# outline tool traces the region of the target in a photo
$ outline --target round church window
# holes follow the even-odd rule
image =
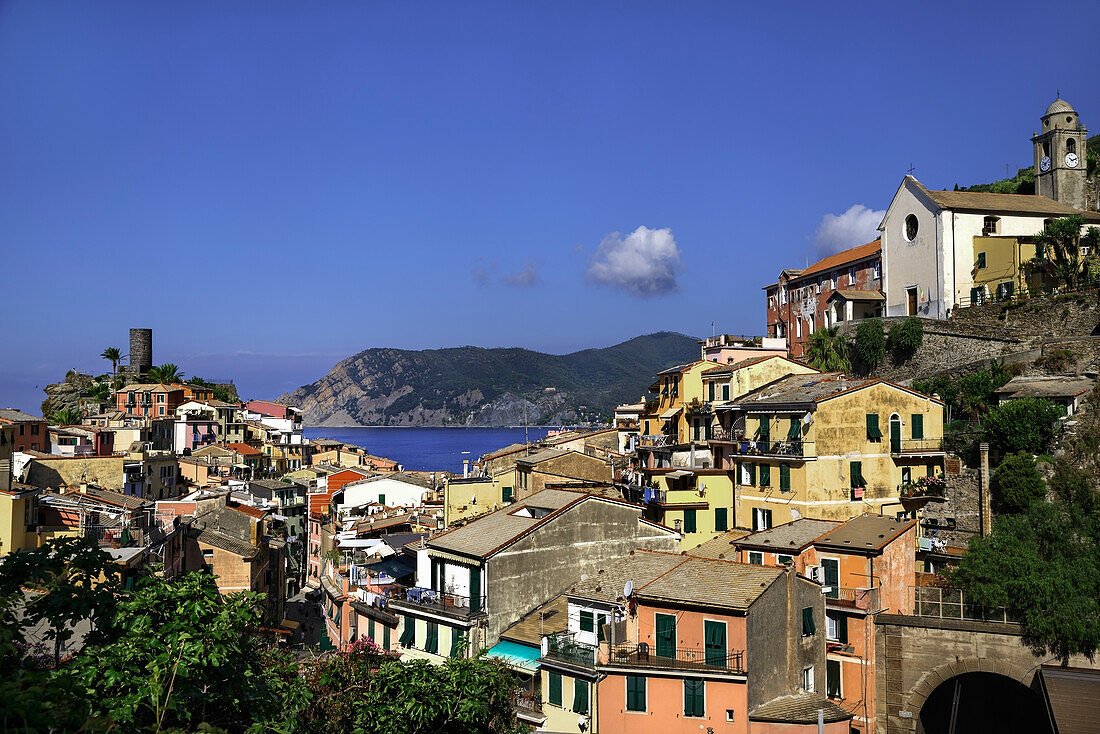
[[[910,241],[914,240],[918,231],[918,220],[914,214],[909,214],[905,220],[905,230],[906,238]]]

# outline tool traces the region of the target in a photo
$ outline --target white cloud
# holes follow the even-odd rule
[[[877,228],[885,214],[885,210],[873,210],[861,204],[855,204],[841,215],[827,214],[823,216],[814,234],[813,242],[819,256],[824,257],[872,241],[878,237]]]
[[[625,291],[637,297],[648,297],[672,292],[678,290],[677,275],[681,266],[680,251],[669,228],[653,229],[642,226],[623,238],[617,231],[607,235],[600,244],[586,272],[586,279],[590,282]]]
[[[537,270],[532,260],[527,260],[524,267],[517,272],[505,275],[501,280],[505,285],[524,288],[536,286],[539,282]]]

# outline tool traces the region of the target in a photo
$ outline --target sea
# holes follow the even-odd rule
[[[545,438],[550,429],[545,427],[492,428],[480,427],[380,427],[312,428],[306,427],[303,432],[305,437],[312,439],[325,438],[353,444],[366,449],[369,453],[396,461],[406,469],[432,471],[441,470],[461,473],[464,459],[475,460],[484,454],[514,443],[523,443],[525,439],[532,442]]]

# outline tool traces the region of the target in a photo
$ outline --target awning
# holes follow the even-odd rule
[[[666,420],[670,419],[678,414],[683,409],[679,408],[672,408],[665,411],[660,415],[660,420]]]
[[[681,478],[687,476],[691,476],[694,472],[683,470],[674,470],[676,471],[669,472],[665,474],[665,478],[673,478],[671,479]]]
[[[490,657],[495,657],[500,659],[509,667],[521,672],[533,675],[538,672],[538,661],[541,656],[541,649],[531,646],[517,643],[506,640],[501,640],[486,653]]]

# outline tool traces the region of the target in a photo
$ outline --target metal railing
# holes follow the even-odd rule
[[[391,601],[397,605],[406,606],[412,605],[438,611],[442,611],[463,616],[483,613],[486,608],[487,596],[472,597],[421,587],[408,587],[397,584],[393,584],[388,587]]]
[[[837,587],[832,587],[825,594],[827,606],[865,611],[880,609],[880,587],[863,588]]]
[[[943,438],[914,439],[898,439],[890,438],[890,454],[913,453],[929,453],[942,452],[944,448]]]
[[[518,688],[514,690],[513,699],[514,705],[516,709],[522,712],[533,713],[540,715],[542,714],[542,703],[540,694],[522,689]]]
[[[1020,616],[1006,607],[987,607],[967,601],[967,594],[962,589],[935,587],[919,587],[914,589],[914,615],[942,619],[1000,622],[1021,622]]]
[[[679,442],[678,436],[662,435],[639,435],[637,445],[641,447],[660,447],[677,445]]]
[[[814,455],[814,442],[798,439],[768,440],[745,438],[733,440],[734,446],[734,453],[749,456],[801,457]]]
[[[545,636],[546,648],[545,658],[583,667],[589,668],[594,667],[597,659],[597,648],[591,645],[575,642],[569,633],[558,633]]]
[[[660,656],[648,643],[623,643],[610,646],[606,661],[608,665],[687,670],[715,670],[740,673],[744,672],[744,651],[718,649],[677,648],[669,653]]]

